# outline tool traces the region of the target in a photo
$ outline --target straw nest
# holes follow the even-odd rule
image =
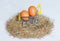
[[[22,21],[24,20],[19,21],[17,20],[17,16],[16,16],[9,20],[8,21],[6,25],[6,28],[7,30],[12,36],[20,38],[40,38],[50,33],[52,29],[51,29],[53,26],[53,22],[47,17],[43,15],[37,15],[36,17],[32,19],[32,18],[28,21]]]

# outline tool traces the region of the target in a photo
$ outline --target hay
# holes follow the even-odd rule
[[[30,19],[29,21],[21,21],[23,20],[19,21],[17,20],[17,16],[14,17],[8,21],[6,27],[7,25],[7,30],[12,36],[20,38],[40,38],[50,33],[52,29],[51,29],[53,26],[53,22],[51,22],[51,21],[48,17],[41,15],[37,15],[34,19]],[[32,21],[33,20],[33,23]]]

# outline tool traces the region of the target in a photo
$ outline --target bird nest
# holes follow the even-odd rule
[[[53,22],[47,17],[43,15],[38,15],[33,18],[31,16],[30,20],[26,21],[21,20],[19,21],[17,20],[17,16],[16,16],[9,20],[8,21],[6,27],[7,25],[7,30],[12,36],[20,38],[40,38],[50,33],[51,31],[52,26],[53,28]]]

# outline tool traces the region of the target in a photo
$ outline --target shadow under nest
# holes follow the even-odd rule
[[[41,38],[46,35],[50,33],[52,29],[50,28],[53,28],[53,22],[47,17],[43,15],[38,15],[33,19],[28,20],[30,21],[22,21],[24,20],[19,21],[17,20],[17,16],[16,16],[11,19],[7,21],[6,28],[7,30],[12,36],[20,38]]]

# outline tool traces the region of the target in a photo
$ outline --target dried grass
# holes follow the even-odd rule
[[[12,36],[20,38],[40,38],[50,33],[52,29],[50,28],[53,28],[53,23],[48,17],[41,15],[37,15],[34,20],[33,19],[29,20],[29,22],[28,20],[26,25],[26,22],[26,21],[21,21],[23,20],[19,21],[18,21],[16,16],[9,20],[8,21],[6,27],[7,25],[7,30]],[[33,20],[33,21],[34,22],[30,21]],[[36,23],[36,21],[37,21],[37,22]]]

